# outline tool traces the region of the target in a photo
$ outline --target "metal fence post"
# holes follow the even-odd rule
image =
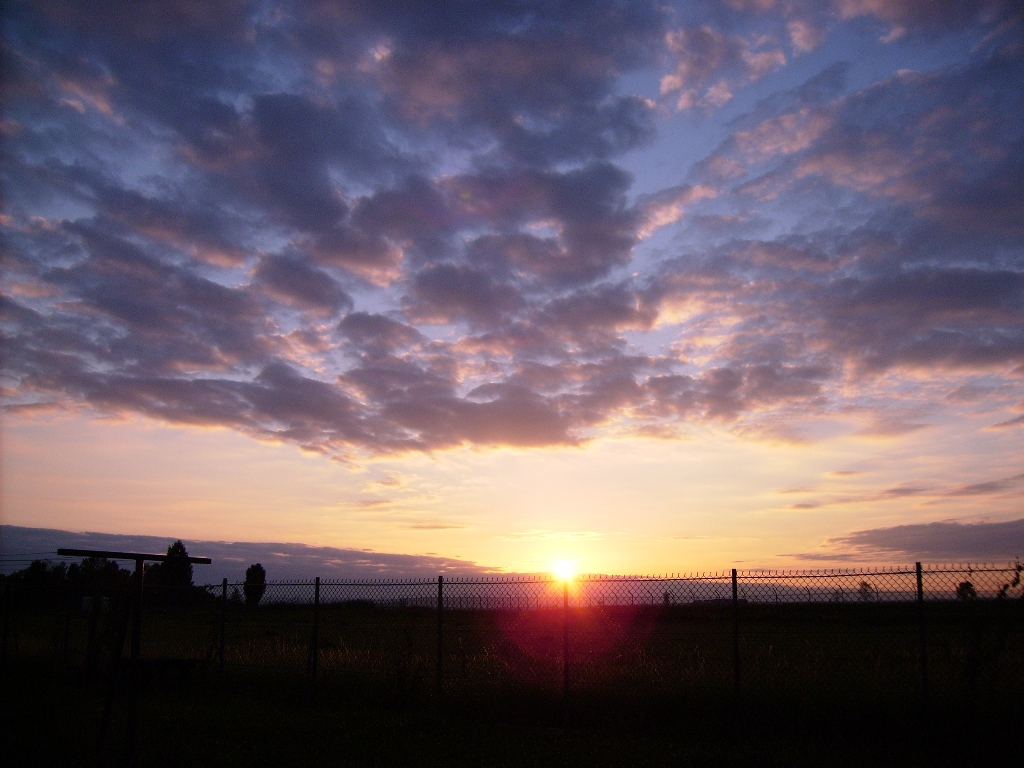
[[[315,689],[317,679],[318,665],[319,616],[320,594],[320,577],[315,577],[314,588],[313,621],[312,632],[310,642],[310,656],[309,667],[310,689]]]
[[[111,648],[110,669],[106,696],[104,703],[99,734],[98,747],[102,748],[108,732],[113,710],[114,699],[121,676],[122,666],[121,660],[129,623],[132,617],[135,602],[132,596],[133,585],[129,583],[125,589],[123,600],[124,604],[120,619],[117,625],[115,640]]]
[[[13,582],[8,582],[5,589],[3,622],[2,627],[2,646],[0,646],[0,670],[6,670],[7,661],[8,639],[10,632],[13,596]]]
[[[71,619],[74,601],[74,596],[75,590],[70,584],[66,588],[66,599],[65,612],[62,635],[60,645],[60,670],[63,671],[67,669],[69,661],[69,653],[71,626]]]
[[[436,683],[438,696],[441,696],[443,689],[443,575],[439,575],[437,585],[437,647],[436,670]]]
[[[923,574],[921,562],[915,563],[917,595],[916,597],[919,638],[919,654],[921,681],[922,696],[927,699],[929,691],[928,656],[924,599]]]
[[[127,741],[128,753],[130,757],[134,757],[136,745],[136,717],[138,686],[140,673],[139,662],[141,646],[142,616],[144,597],[144,559],[136,559],[135,574],[136,588],[131,645]]]
[[[563,581],[563,610],[562,614],[563,634],[563,646],[562,650],[563,662],[563,700],[567,701],[569,696],[570,684],[569,634],[569,589],[568,580]]]
[[[739,619],[738,586],[737,569],[733,568],[731,573],[732,581],[732,602],[733,646],[733,673],[734,693],[738,695],[740,688],[740,660],[739,637]]]
[[[218,655],[219,675],[223,678],[225,667],[225,643],[226,621],[228,601],[228,581],[226,576],[222,580],[221,610]]]

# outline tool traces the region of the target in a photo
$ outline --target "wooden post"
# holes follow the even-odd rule
[[[740,664],[739,641],[739,619],[738,586],[737,569],[733,568],[731,573],[732,579],[732,612],[733,634],[733,672],[734,694],[739,694],[740,686]]]
[[[568,580],[563,582],[563,610],[562,614],[563,634],[563,646],[562,650],[563,660],[563,701],[567,702],[569,697],[570,683],[569,633],[569,593]]]
[[[917,562],[915,566],[917,594],[917,604],[919,639],[919,654],[922,696],[927,701],[929,690],[928,661],[925,608],[924,603],[923,573],[921,563]]]
[[[221,620],[220,624],[218,656],[219,672],[222,679],[225,671],[225,643],[226,621],[228,602],[228,581],[226,576],[222,580]]]
[[[436,680],[437,694],[440,698],[443,692],[443,575],[439,575],[437,585],[437,647],[436,670]]]
[[[58,556],[89,557],[103,557],[108,559],[136,561],[134,581],[135,595],[133,600],[131,594],[132,586],[129,586],[125,602],[125,609],[114,651],[108,695],[104,707],[100,735],[100,744],[102,745],[110,719],[119,675],[121,653],[130,618],[133,626],[130,663],[129,700],[127,730],[127,745],[129,761],[134,761],[136,742],[136,709],[140,668],[139,658],[141,646],[142,616],[144,600],[144,565],[146,561],[166,562],[170,556],[158,554],[69,548],[57,548]],[[200,557],[187,557],[188,563],[211,564],[210,558]]]

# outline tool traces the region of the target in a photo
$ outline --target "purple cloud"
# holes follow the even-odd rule
[[[227,578],[233,583],[242,581],[247,567],[256,562],[263,564],[269,581],[301,580],[310,583],[316,575],[324,579],[435,579],[438,574],[466,576],[490,574],[496,571],[469,561],[428,555],[411,555],[380,552],[364,549],[342,548],[291,543],[187,540],[182,541],[190,555],[210,557],[213,563],[194,567],[194,583],[219,585],[221,578]],[[169,537],[81,532],[4,525],[0,527],[1,554],[7,559],[25,553],[53,553],[37,555],[39,559],[55,558],[58,547],[163,554],[178,537]],[[29,563],[9,561],[0,564],[6,573],[26,567]],[[132,567],[131,563],[122,563],[123,567]]]
[[[802,555],[802,559],[849,559],[874,560],[889,558],[904,558],[935,562],[1004,561],[1017,557],[1024,551],[1024,519],[1004,522],[988,523],[935,522],[856,531],[848,535],[829,540],[829,547],[834,550],[835,558],[826,553]]]
[[[669,434],[686,421],[706,421],[751,431],[759,421],[861,409],[875,434],[900,434],[925,422],[863,402],[882,378],[990,376],[1003,382],[982,400],[1019,403],[1024,357],[1022,49],[1019,7],[1010,2],[742,2],[664,7],[654,3],[299,3],[264,11],[247,3],[144,2],[91,5],[51,1],[11,6],[4,32],[4,386],[13,407],[89,407],[189,424],[216,424],[332,454],[383,453],[476,445],[577,446],[615,422],[647,434]],[[829,35],[839,29],[901,63],[881,76],[853,61],[853,46]],[[816,75],[803,56],[824,49]]]

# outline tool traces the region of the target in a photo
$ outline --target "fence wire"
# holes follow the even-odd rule
[[[238,582],[187,588],[146,585],[143,597],[140,665],[160,683],[213,675],[244,676],[336,691],[388,691],[401,696],[471,693],[497,697],[515,691],[552,697],[625,695],[635,698],[744,692],[804,696],[816,691],[870,697],[882,694],[957,696],[1019,691],[1024,679],[1024,595],[1021,564],[973,565],[798,571],[747,570],[650,577],[582,576],[566,583],[545,577],[465,577],[395,580],[273,582],[257,587]],[[6,580],[4,591],[2,664],[30,663],[103,675],[127,658],[134,601],[130,590],[91,589],[82,585],[36,586]]]

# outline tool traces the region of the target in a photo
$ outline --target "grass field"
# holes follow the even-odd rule
[[[733,695],[732,615],[727,605],[574,608],[569,611],[570,695],[562,698],[562,611],[445,611],[443,692],[436,692],[437,616],[433,610],[353,604],[320,607],[316,686],[309,677],[312,612],[308,606],[271,604],[252,610],[231,604],[224,624],[225,672],[221,678],[218,661],[221,604],[213,600],[183,605],[155,605],[145,615],[143,658],[190,658],[200,663],[187,675],[151,672],[144,678],[139,708],[139,759],[146,765],[176,764],[205,765],[877,765],[974,763],[982,755],[996,763],[1011,759],[1024,679],[1024,605],[1019,601],[929,604],[927,616],[929,698],[922,697],[917,616],[914,604],[743,605],[739,627],[740,694]],[[98,751],[97,738],[119,612],[116,605],[103,617],[53,609],[20,612],[11,626],[4,672],[4,741],[11,755],[44,749],[63,765],[122,759],[126,696],[122,679],[107,744]]]
[[[223,687],[199,679],[189,691],[173,687],[146,691],[139,701],[137,764],[151,766],[349,766],[718,766],[1011,765],[1018,755],[1018,715],[1001,710],[985,715],[941,707],[926,714],[918,709],[880,705],[867,708],[835,701],[825,710],[788,704],[772,707],[751,703],[667,706],[655,718],[590,721],[575,718],[561,724],[529,710],[497,713],[456,701],[363,699],[352,692],[325,690],[314,698],[256,682],[230,681]],[[87,680],[46,675],[25,666],[5,679],[0,730],[8,765],[126,765],[124,696],[119,696],[105,744],[97,743],[104,695]]]

